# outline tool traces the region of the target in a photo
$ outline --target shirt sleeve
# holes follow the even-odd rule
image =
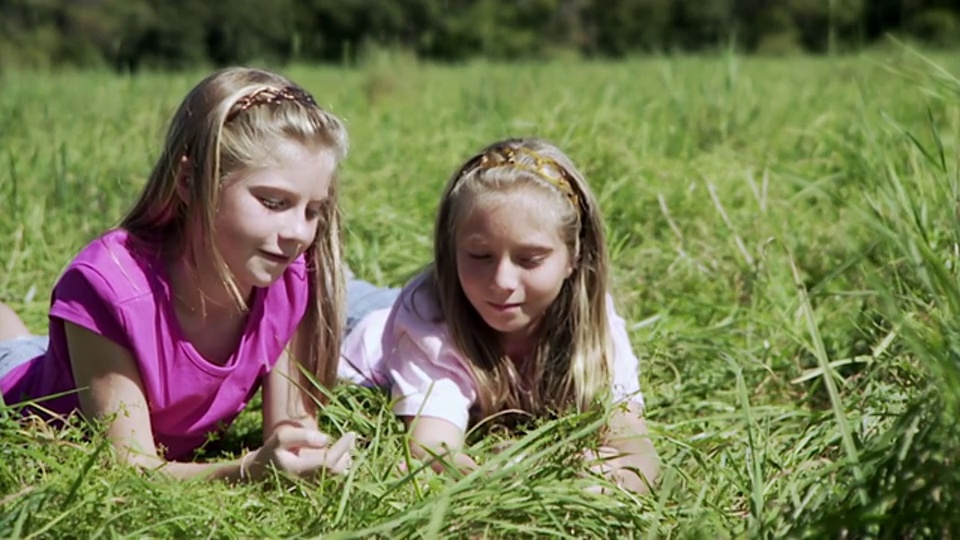
[[[444,419],[466,432],[469,422],[469,411],[476,397],[472,375],[450,343],[445,342],[445,333],[406,333],[401,329],[394,347],[384,356],[395,402],[394,411],[398,416],[417,416]]]
[[[82,265],[76,265],[69,268],[60,279],[54,289],[50,312],[50,317],[55,317],[79,326],[104,337],[126,348],[130,346],[123,317],[114,300],[116,296],[106,280],[92,268]]]
[[[373,387],[387,386],[386,381],[388,377],[384,374],[383,345],[385,331],[388,326],[391,310],[387,308],[371,312],[358,322],[356,326],[345,338],[342,345],[338,373],[339,378],[364,386]]]
[[[612,392],[615,402],[632,402],[644,408],[644,399],[639,386],[639,361],[635,355],[627,333],[625,321],[615,311],[612,298],[608,296],[607,301],[608,318],[611,329],[611,337],[614,351],[613,372],[613,385]]]

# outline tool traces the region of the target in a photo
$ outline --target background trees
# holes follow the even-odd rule
[[[805,51],[820,53],[841,52],[868,46],[890,32],[936,47],[950,47],[960,42],[960,6],[954,0],[293,0],[210,2],[187,0],[0,0],[0,66],[108,65],[122,71],[142,68],[176,68],[203,63],[216,65],[252,61],[284,62],[291,60],[338,62],[351,61],[368,45],[404,48],[423,58],[450,62],[480,56],[505,59],[538,58],[562,51],[597,57],[614,57],[647,52],[700,51],[732,46],[745,53],[780,54]]]

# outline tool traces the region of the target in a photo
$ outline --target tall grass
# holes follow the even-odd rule
[[[376,57],[357,70],[300,66],[287,71],[346,121],[353,141],[344,176],[348,258],[355,273],[381,284],[400,284],[429,259],[432,219],[443,182],[463,158],[498,137],[533,134],[553,140],[581,166],[598,196],[606,217],[615,271],[615,292],[638,355],[649,420],[665,464],[660,485],[651,496],[586,494],[577,450],[592,443],[601,415],[570,417],[533,426],[506,455],[488,452],[490,438],[472,438],[484,467],[467,477],[439,476],[405,460],[402,429],[390,413],[388,398],[376,392],[342,386],[320,420],[327,431],[358,430],[363,442],[350,475],[311,483],[279,478],[256,487],[176,482],[116,466],[102,435],[78,421],[64,431],[15,421],[11,409],[0,407],[0,536],[134,536],[529,537],[720,538],[735,537],[956,537],[960,531],[951,510],[956,503],[960,366],[960,226],[957,219],[960,65],[952,56],[928,58],[902,49],[863,57],[752,59],[733,56],[648,59],[609,63],[422,65],[407,57]],[[44,332],[48,292],[63,265],[89,239],[116,221],[135,195],[157,151],[164,124],[180,97],[203,74],[117,76],[104,73],[8,74],[0,102],[0,298],[19,309],[35,332]],[[256,402],[227,434],[204,449],[204,459],[220,459],[260,443]]]

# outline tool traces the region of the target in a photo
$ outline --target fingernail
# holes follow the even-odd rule
[[[316,431],[312,431],[307,434],[307,440],[308,444],[317,446],[321,446],[327,444],[329,440],[327,436],[320,432]]]

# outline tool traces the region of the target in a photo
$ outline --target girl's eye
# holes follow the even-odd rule
[[[320,208],[308,208],[306,212],[306,218],[311,221],[319,218],[322,212]]]
[[[477,260],[485,260],[490,258],[490,256],[486,254],[478,253],[469,253],[467,254],[470,259]]]
[[[272,210],[279,210],[283,208],[283,202],[278,199],[269,198],[265,197],[260,197],[259,199],[262,205],[266,208]]]
[[[520,259],[520,265],[526,268],[533,268],[539,266],[544,260],[544,256],[536,256],[534,257],[528,257]]]

